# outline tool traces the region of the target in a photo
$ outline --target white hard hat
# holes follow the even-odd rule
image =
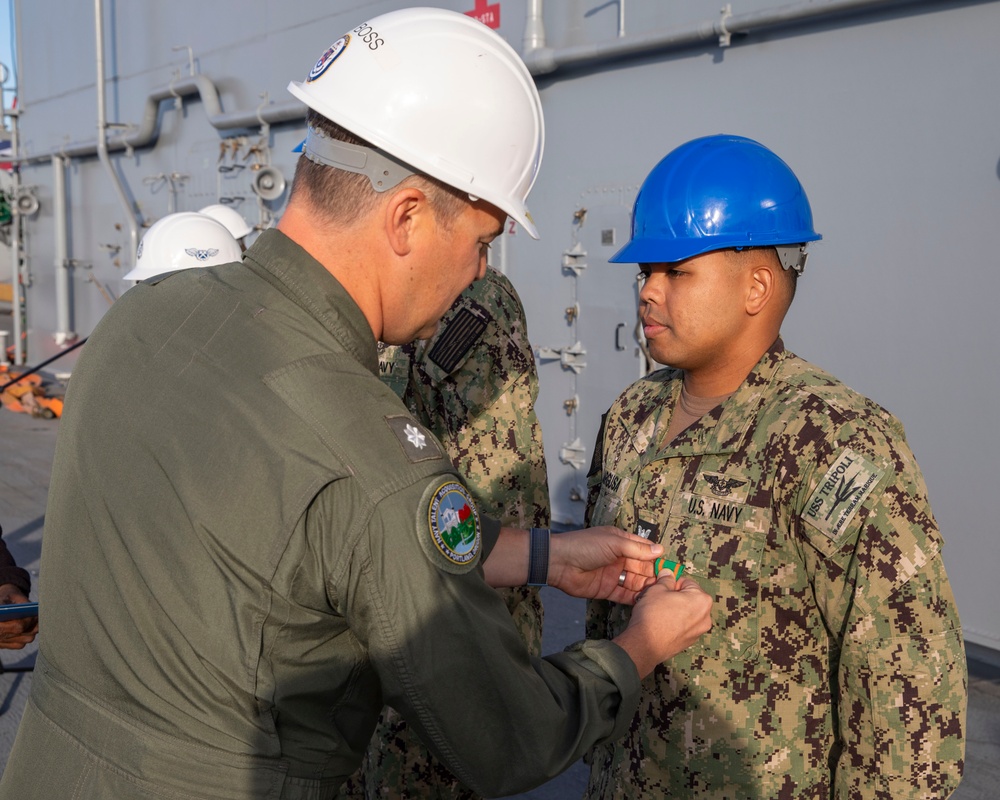
[[[242,251],[237,241],[223,224],[201,213],[189,212],[180,212],[165,216],[152,225],[143,236],[138,249],[136,266],[124,276],[125,280],[141,281],[147,278],[173,271],[238,261],[242,259]]]
[[[544,143],[544,126],[540,97],[524,62],[503,38],[481,23],[461,13],[433,8],[410,8],[379,15],[342,36],[323,55],[303,82],[290,82],[288,90],[315,111],[411,167],[500,208],[517,221],[535,239],[538,235],[525,202],[540,167]]]
[[[198,213],[204,214],[222,223],[237,241],[252,233],[253,229],[239,212],[222,203],[210,205],[200,209]]]

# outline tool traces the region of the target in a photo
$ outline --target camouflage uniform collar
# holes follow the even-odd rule
[[[276,229],[270,229],[261,233],[244,255],[244,264],[266,280],[290,300],[299,306],[321,325],[350,353],[366,368],[378,376],[378,358],[377,343],[367,320],[356,303],[340,282],[321,264],[289,237]]]
[[[669,420],[668,410],[674,408],[679,399],[683,373],[679,370],[667,368],[649,374],[632,385],[628,390],[629,400],[617,421],[630,444],[632,451],[642,459],[657,450],[657,437],[665,431]]]
[[[775,380],[780,366],[790,354],[779,337],[765,353],[745,380],[725,402],[708,412],[699,420],[668,443],[660,443],[654,459],[711,453],[720,454],[736,452],[742,445],[745,436],[767,394],[767,388]],[[669,401],[665,405],[672,410],[678,402],[683,375],[681,371],[674,371]],[[661,409],[655,424],[658,437],[663,436],[669,424],[669,416]]]

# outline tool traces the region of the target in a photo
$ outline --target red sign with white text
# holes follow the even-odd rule
[[[474,9],[463,13],[474,18],[492,29],[498,29],[500,25],[500,6],[499,2],[491,4],[486,0],[476,0]]]

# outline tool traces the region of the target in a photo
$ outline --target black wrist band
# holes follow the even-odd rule
[[[550,533],[549,529],[539,528],[531,528],[529,534],[530,539],[529,554],[529,569],[527,582],[528,586],[542,586],[547,585],[547,579],[549,563],[549,547]]]

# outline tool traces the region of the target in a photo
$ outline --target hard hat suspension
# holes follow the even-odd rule
[[[309,125],[302,149],[303,154],[312,161],[321,165],[365,175],[376,192],[383,192],[396,186],[408,176],[419,174],[402,162],[383,151],[370,147],[351,144],[330,138],[317,128]]]
[[[781,265],[784,270],[792,269],[800,275],[803,273],[808,255],[806,251],[807,244],[801,244],[799,245],[778,245],[774,247],[776,251]]]

